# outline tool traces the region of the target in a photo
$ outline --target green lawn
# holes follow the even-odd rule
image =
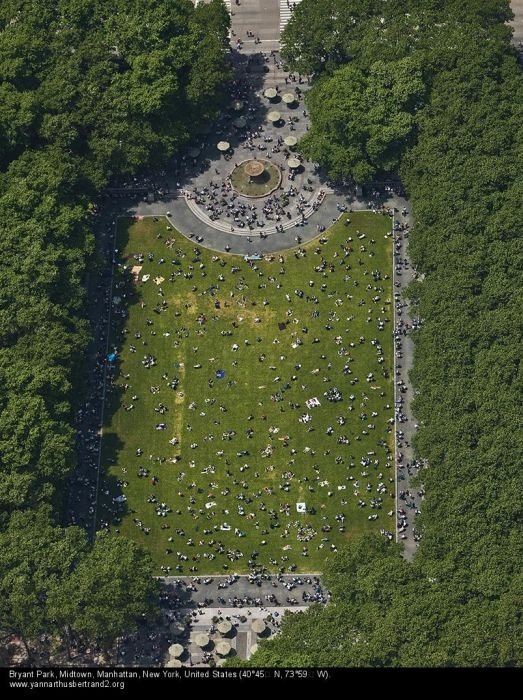
[[[389,217],[370,213],[352,213],[349,227],[343,219],[326,232],[327,243],[313,240],[302,257],[294,250],[250,265],[240,257],[217,254],[193,244],[177,232],[167,230],[165,219],[119,220],[118,243],[123,262],[115,284],[118,330],[113,341],[120,354],[113,384],[109,389],[103,445],[103,473],[98,520],[147,547],[158,564],[187,575],[194,566],[201,573],[245,572],[254,549],[257,562],[271,570],[296,565],[298,571],[321,571],[324,559],[333,548],[365,531],[393,528],[393,460],[390,451],[393,435],[391,238]],[[338,389],[341,401],[329,401],[324,393]],[[133,280],[130,268],[142,264],[138,278]],[[155,512],[161,503],[169,510],[164,518]],[[307,409],[306,400],[317,398],[321,405]],[[381,508],[371,508],[371,499],[382,498]],[[156,364],[146,368],[143,357],[152,356]],[[127,500],[119,506],[112,500],[123,493]],[[297,512],[297,503],[305,502],[307,513]],[[163,403],[165,414],[155,411]]]

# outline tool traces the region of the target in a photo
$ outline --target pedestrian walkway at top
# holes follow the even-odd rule
[[[287,24],[291,17],[295,7],[302,1],[300,0],[280,0],[280,33],[282,32]]]

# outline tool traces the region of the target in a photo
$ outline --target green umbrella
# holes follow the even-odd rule
[[[268,98],[269,99],[274,99],[277,95],[277,90],[274,88],[267,88],[264,92],[264,96]]]
[[[287,164],[289,168],[294,169],[299,168],[301,164],[300,160],[296,158],[292,157],[287,160]]]
[[[295,96],[291,93],[285,93],[282,97],[282,101],[287,104],[291,104],[295,102],[296,100]]]
[[[297,137],[293,136],[286,136],[284,140],[285,145],[292,147],[296,145],[297,143]]]
[[[237,128],[241,128],[245,127],[247,122],[246,121],[244,117],[239,117],[233,121],[233,125]]]
[[[272,122],[277,122],[281,119],[281,115],[280,112],[275,110],[268,113],[268,120]]]

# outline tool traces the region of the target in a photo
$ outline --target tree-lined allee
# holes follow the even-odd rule
[[[75,463],[73,412],[82,387],[81,372],[90,334],[84,311],[86,274],[94,259],[95,241],[89,227],[93,201],[111,177],[135,172],[142,167],[162,164],[219,110],[223,83],[228,79],[228,13],[220,0],[195,8],[189,0],[42,0],[37,3],[7,0],[0,6],[0,213],[2,276],[0,295],[0,530],[1,632],[17,634],[28,643],[44,632],[107,645],[151,609],[156,590],[148,558],[129,542],[101,537],[92,548],[79,528],[59,528],[67,493],[68,480]]]

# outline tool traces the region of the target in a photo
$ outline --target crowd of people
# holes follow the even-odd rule
[[[114,223],[100,220],[99,238],[108,255],[109,267],[99,270],[99,278],[92,287],[94,340],[93,353],[94,359],[86,402],[78,414],[78,440],[80,465],[75,474],[71,500],[71,521],[94,527],[100,460],[101,401],[108,380],[109,392],[118,385],[117,366],[107,361],[107,317],[111,309],[110,290],[111,265],[116,261],[113,249]],[[328,239],[322,237],[314,253],[318,258],[311,274],[309,294],[300,289],[288,289],[285,285],[285,256],[278,256],[279,271],[260,284],[259,290],[270,285],[282,290],[289,307],[285,324],[294,323],[302,327],[293,334],[292,348],[300,350],[308,333],[307,324],[298,318],[292,308],[291,299],[305,299],[310,308],[309,315],[313,318],[320,313],[317,308],[319,301],[317,290],[331,300],[332,307],[327,316],[324,335],[311,340],[324,348],[327,336],[341,320],[337,312],[344,301],[352,301],[353,294],[329,289],[325,278],[334,271],[336,265],[357,259],[358,266],[367,265],[363,253],[375,242],[366,240],[364,232],[359,240],[346,239],[330,261],[322,253],[321,247]],[[292,185],[285,191],[263,200],[257,205],[242,200],[232,190],[226,177],[209,180],[208,186],[203,188],[194,187],[191,195],[214,216],[223,216],[232,220],[231,226],[254,228],[267,220],[278,222],[288,218],[292,200],[296,211],[303,213],[305,198],[303,193],[310,185],[305,179],[300,187]],[[320,531],[297,528],[297,538],[301,545],[301,556],[308,557],[311,540],[322,537],[317,548],[336,551],[336,543],[329,542],[331,530],[345,531],[346,526],[343,505],[347,503],[347,490],[352,490],[360,508],[368,506],[377,511],[367,516],[374,521],[377,517],[385,494],[394,489],[389,485],[394,480],[387,470],[392,466],[390,454],[382,463],[373,454],[361,459],[362,475],[346,477],[349,482],[335,485],[340,499],[340,508],[333,523],[324,516]],[[243,527],[231,528],[224,517],[224,522],[206,528],[198,540],[187,536],[182,526],[166,533],[165,552],[173,562],[162,566],[162,573],[197,571],[200,558],[211,559],[224,554],[230,563],[245,557],[251,570],[256,570],[258,553],[243,552],[241,547],[227,545],[222,540],[231,529],[240,542],[245,533]],[[231,483],[222,490],[229,494],[234,488],[248,491],[244,498],[248,503],[263,498],[263,494],[247,481],[247,472],[257,467],[244,458],[250,455],[246,449],[225,449],[241,430],[249,440],[255,434],[251,421],[265,420],[263,415],[255,416],[250,412],[245,417],[246,425],[219,432],[220,419],[215,417],[211,428],[203,438],[206,443],[221,439],[226,444],[215,454],[225,467],[230,467],[233,458],[241,458],[240,475],[227,468],[224,474]],[[297,412],[297,421],[310,432],[316,428],[312,425],[316,405],[341,401],[347,398],[337,386],[331,386],[320,396],[307,396],[306,384],[302,384],[303,402],[285,400],[285,395],[295,382],[303,381],[299,374],[301,363],[295,362],[292,376],[284,378],[283,374],[288,364],[284,353],[281,362],[271,365],[277,387],[270,393],[270,401],[279,404],[282,412],[288,410]],[[274,143],[264,131],[262,124],[250,131],[249,122],[256,123],[260,106],[249,90],[249,82],[239,75],[231,87],[231,98],[242,102],[248,123],[241,145],[249,151],[256,151],[266,157],[279,152],[283,139],[279,135]],[[164,283],[175,283],[180,276],[189,280],[201,264],[198,247],[193,250],[194,258],[189,263],[180,249],[173,248],[173,240],[166,239],[166,255],[158,260],[151,251],[137,253],[137,262],[163,265],[172,252],[176,257],[176,265],[159,287],[158,294],[164,296]],[[185,481],[185,493],[180,485],[179,498],[189,498],[188,512],[193,520],[203,515],[209,521],[216,517],[215,503],[210,497],[203,505],[194,490],[198,486],[189,480],[189,470],[197,467],[198,442],[194,440],[188,444],[194,455],[180,472],[180,484]],[[165,462],[179,463],[182,455],[150,454],[148,444],[137,448],[135,458],[140,460],[135,476],[156,486],[161,480],[157,472]],[[171,434],[163,385],[156,382],[149,387],[150,394],[160,394],[155,410],[158,415],[153,430],[167,433],[169,446],[175,447],[183,437]],[[188,408],[201,417],[213,413],[228,414],[227,401],[214,395],[214,385],[218,380],[210,374],[208,381],[209,395]],[[370,276],[366,292],[371,292],[369,302],[380,309],[376,327],[378,333],[385,329],[387,311],[381,299],[380,273],[369,266],[364,272]],[[298,478],[297,482],[312,493],[316,488],[333,489],[314,461],[315,451],[307,447],[302,451],[312,462],[314,475]],[[217,301],[218,305],[247,307],[255,301],[246,297],[245,290],[249,288],[240,266],[232,265],[230,274],[238,278],[236,286],[240,299]],[[198,353],[198,336],[205,334],[207,319],[194,330],[179,322],[171,331],[174,349],[190,336]],[[182,513],[181,509],[160,499],[153,488],[146,501],[153,504],[155,516],[165,520],[162,529],[170,530],[166,520]],[[179,378],[168,371],[162,358],[146,352],[141,363],[144,372],[160,364],[163,368],[162,380],[170,391],[177,391]],[[177,162],[174,174],[179,188],[194,169],[209,166],[186,156]],[[262,454],[262,460],[271,457],[276,446],[288,448],[291,442],[288,436],[278,435],[280,428],[274,425],[269,428],[269,443]],[[342,431],[348,416],[340,414],[336,420],[337,428],[329,424],[325,432],[337,445],[348,446],[351,438]],[[296,477],[293,471],[298,451],[291,445],[288,467],[281,476],[282,483],[277,486],[284,494],[289,492]],[[126,350],[135,354],[147,335],[155,332],[153,318],[146,317],[142,328]],[[111,513],[105,513],[104,523],[108,528],[126,504],[125,491],[110,507]],[[377,336],[370,341],[362,337],[350,343],[351,348],[364,343],[375,349],[378,366],[384,361],[381,344]],[[271,559],[265,564],[282,572],[297,568],[287,552],[279,560]],[[130,186],[142,185],[160,192],[168,187],[163,180],[146,179],[131,181]],[[400,533],[407,527],[406,508],[411,508],[410,492],[406,490],[399,498],[405,498],[405,508],[401,508],[398,514]],[[330,382],[331,363],[323,352],[315,372],[324,375],[324,381]],[[230,352],[235,356],[231,366],[237,368],[246,345],[232,342]],[[355,467],[354,457],[340,453],[333,455],[334,464]],[[334,340],[338,356],[352,352],[344,344],[343,334],[339,333]],[[359,419],[371,421],[362,432],[363,437],[374,429],[374,419],[379,414],[368,416],[362,409]],[[291,507],[285,502],[278,512],[270,512],[270,521],[290,515]],[[213,262],[222,268],[215,282],[217,287],[225,281],[224,262],[219,256],[213,256]],[[132,411],[141,397],[134,390],[124,404],[125,411]],[[401,320],[395,332],[396,354],[401,353],[401,336],[409,328],[401,328]],[[140,518],[134,518],[135,525],[145,534],[151,533],[151,524]],[[260,531],[261,547],[270,531],[270,522],[263,526],[255,522],[255,528]],[[136,387],[148,384],[144,377],[135,382],[135,377],[125,376],[124,391],[134,382]],[[130,465],[125,467],[119,485],[123,490],[134,469]],[[376,378],[372,373],[366,377],[349,379],[351,386],[364,379],[374,389]],[[113,321],[126,314],[125,305],[117,306],[112,304]],[[161,314],[169,309],[165,299],[161,299],[151,313]],[[412,472],[419,466],[414,462],[403,466],[400,452],[397,456],[399,467]],[[396,416],[400,423],[403,386],[399,386]],[[368,481],[370,467],[379,472],[376,485]],[[354,390],[349,397],[349,411],[353,409],[359,395]],[[228,377],[223,384],[228,390],[234,389],[237,380]],[[210,477],[216,472],[216,465],[210,464],[202,467]],[[351,373],[350,359],[341,370],[347,379]],[[396,250],[396,272],[405,263]],[[299,258],[307,256],[304,248],[298,248],[293,254]],[[214,499],[216,488],[214,479],[207,486]],[[389,540],[393,536],[388,526],[380,530]],[[228,336],[240,330],[233,322],[233,328],[224,331]],[[217,129],[225,128],[230,119],[226,117]],[[189,434],[194,428],[188,421],[184,429]],[[266,361],[261,352],[256,360],[261,364]],[[368,502],[365,496],[375,490],[376,494]],[[402,433],[399,429],[396,439],[401,446]],[[374,321],[373,314],[369,309],[367,322]],[[156,267],[157,280],[164,268]],[[350,284],[351,274],[345,276],[344,283]],[[182,308],[174,314],[180,318],[184,313]],[[264,298],[261,302],[262,308],[270,303]],[[194,367],[203,368],[205,363],[197,362]],[[330,490],[326,498],[331,498],[336,491]],[[239,509],[245,513],[249,510],[242,504]],[[359,305],[368,303],[362,296]],[[401,302],[395,301],[399,313]],[[387,405],[382,408],[386,411],[393,408]],[[211,550],[195,552],[194,548]],[[313,280],[314,274],[324,279]],[[290,537],[287,528],[283,537]],[[383,449],[387,443],[382,435]],[[362,408],[366,401],[363,391]],[[385,399],[385,392],[380,391],[380,396]],[[263,323],[259,316],[254,322]],[[223,564],[222,568],[227,569],[230,564]],[[280,343],[276,337],[272,343]],[[326,449],[324,456],[332,451]],[[149,463],[145,463],[149,452]]]
[[[98,493],[102,426],[105,395],[106,352],[108,343],[108,320],[111,304],[111,282],[114,259],[113,242],[115,221],[111,219],[110,204],[105,202],[107,209],[94,208],[92,212],[92,227],[96,234],[102,262],[91,275],[88,284],[89,303],[87,307],[88,318],[91,327],[92,341],[87,359],[85,397],[76,414],[77,444],[77,466],[72,475],[69,499],[69,519],[72,524],[77,524],[83,527],[93,536],[96,528],[95,513]]]
[[[285,126],[289,132],[304,131],[308,128],[306,110],[298,109],[303,90],[299,86],[303,81],[301,76],[290,75],[289,80],[297,82],[294,91],[296,98],[293,108],[285,107],[287,114],[279,121],[277,129],[265,120],[269,108],[252,88],[252,79],[247,72],[257,64],[272,61],[276,66],[280,66],[279,58],[275,51],[268,54],[248,56],[234,56],[237,66],[236,78],[231,84],[229,90],[229,107],[217,122],[212,134],[203,135],[198,145],[199,155],[191,157],[190,153],[181,156],[173,165],[178,189],[188,198],[193,200],[212,221],[222,220],[230,226],[230,230],[246,229],[253,231],[274,224],[283,231],[283,223],[291,219],[302,225],[308,212],[316,211],[323,199],[322,193],[313,198],[312,193],[320,186],[318,166],[305,163],[299,154],[294,154],[284,143]],[[230,175],[233,170],[248,158],[265,159],[273,162],[284,175],[283,184],[264,199],[245,199],[238,194],[232,185]],[[223,155],[224,160],[212,169],[209,153],[215,150],[217,138],[226,139],[231,145],[231,150]],[[214,177],[203,184],[196,183],[186,189],[181,186],[183,181],[196,181],[195,173],[209,172],[214,171]],[[302,162],[300,172],[288,167],[287,160],[291,155]],[[240,128],[234,126],[240,113],[244,119]],[[276,86],[278,95],[282,90]],[[302,119],[305,126],[299,127]]]
[[[177,156],[167,174],[137,176],[115,184],[105,202],[91,212],[103,263],[89,279],[89,317],[93,333],[85,400],[77,415],[78,466],[71,480],[70,520],[95,533],[98,492],[102,488],[102,526],[116,528],[126,504],[125,487],[134,478],[150,485],[145,501],[151,506],[149,519],[134,517],[134,525],[147,537],[159,521],[167,562],[159,571],[163,575],[197,573],[201,561],[220,557],[223,574],[247,562],[252,594],[236,593],[237,575],[222,576],[211,591],[212,578],[177,579],[162,592],[166,630],[148,631],[146,639],[131,635],[119,642],[120,660],[139,662],[147,645],[153,663],[163,663],[168,626],[190,605],[195,623],[208,607],[265,609],[275,631],[280,617],[269,608],[324,603],[329,599],[318,579],[283,576],[302,566],[312,547],[336,552],[336,534],[347,530],[345,508],[350,499],[369,511],[369,520],[380,517],[379,532],[392,541],[395,523],[400,539],[419,538],[412,521],[419,510],[424,488],[410,486],[410,480],[424,464],[404,456],[410,437],[403,431],[408,384],[401,365],[406,336],[420,325],[420,319],[403,319],[405,301],[400,298],[401,278],[409,266],[406,251],[409,230],[404,211],[394,230],[395,302],[396,405],[387,404],[385,392],[377,388],[384,360],[380,337],[390,314],[383,304],[381,278],[367,257],[373,241],[347,237],[329,258],[321,250],[329,238],[320,238],[314,252],[299,247],[291,254],[299,258],[315,255],[308,289],[292,288],[286,282],[286,255],[273,256],[279,270],[264,277],[254,261],[247,264],[260,278],[256,294],[262,310],[271,303],[262,291],[270,286],[284,295],[289,309],[283,325],[296,324],[291,350],[301,353],[308,341],[319,347],[318,366],[313,370],[326,381],[325,392],[309,395],[299,356],[291,366],[287,347],[270,366],[275,387],[268,392],[268,401],[295,415],[297,424],[310,433],[317,429],[316,407],[329,404],[340,406],[339,416],[324,431],[333,444],[323,451],[340,471],[337,483],[328,480],[315,459],[316,449],[300,446],[276,424],[268,426],[264,406],[246,411],[241,425],[224,425],[238,386],[233,372],[245,361],[242,356],[251,349],[241,334],[241,320],[222,331],[222,341],[227,343],[230,364],[219,379],[209,358],[199,358],[199,340],[214,319],[206,316],[196,328],[183,321],[188,308],[177,308],[170,333],[174,349],[189,341],[195,368],[208,371],[208,393],[191,403],[181,435],[172,434],[171,396],[180,391],[181,371],[173,373],[166,359],[141,346],[154,331],[155,316],[174,310],[162,296],[181,279],[193,279],[192,294],[204,294],[195,278],[210,272],[201,268],[201,251],[196,246],[190,256],[167,236],[161,259],[151,251],[138,251],[135,263],[155,266],[147,283],[166,275],[158,286],[159,305],[147,311],[139,334],[130,340],[122,335],[123,352],[143,354],[141,376],[119,376],[117,364],[108,361],[110,316],[112,331],[125,318],[125,305],[112,304],[111,281],[118,255],[114,245],[115,222],[113,205],[131,192],[152,193],[159,198],[184,189],[211,218],[229,221],[232,230],[259,228],[302,216],[314,186],[315,167],[298,179],[289,171],[287,187],[254,204],[236,195],[227,176],[234,163],[220,161],[206,185],[188,185],[195,174],[210,170],[204,151],[220,135],[230,134],[232,111],[219,120],[212,137],[202,138],[202,157]],[[109,492],[100,478],[102,425],[105,388],[116,392],[123,386],[125,411],[134,411],[144,390],[156,397],[150,430],[165,436],[165,449],[151,452],[149,443],[136,448],[133,462],[121,466],[120,497]],[[249,77],[240,71],[231,86],[230,99],[240,101],[247,125],[233,136],[240,152],[284,164],[290,154],[281,137],[263,125],[265,107],[252,92]],[[378,414],[366,415],[365,404],[369,391],[378,391],[388,422],[387,432],[393,429],[392,411],[396,421],[396,461],[399,483],[398,508],[382,514],[384,499],[395,490],[392,458],[384,434],[381,438],[382,457],[371,450],[358,462],[351,453],[351,445],[371,434]],[[236,281],[234,297],[215,300],[217,314],[221,308],[247,314],[253,301],[243,263],[226,265],[219,255],[211,261],[220,270],[213,281],[217,287],[232,276]],[[325,499],[339,499],[339,508],[332,518],[321,514],[318,529],[300,527],[293,498],[296,491],[311,494],[320,489]],[[373,327],[369,337],[354,338],[348,343],[336,326],[352,318],[340,316],[352,302],[370,309],[367,321]],[[359,347],[376,355],[376,372],[367,376],[354,376],[349,358],[336,377],[330,377],[338,365],[331,352],[356,354]],[[350,289],[350,271],[343,280],[348,289],[331,289],[328,278],[338,264],[363,266],[369,282],[366,289]],[[216,502],[235,493],[245,526],[231,526]],[[216,444],[215,460],[204,464],[198,455],[204,445],[191,437],[200,418],[209,423],[203,444]],[[158,495],[163,467],[178,469],[178,493]],[[300,545],[283,551],[280,557],[263,557],[263,545],[274,536]],[[257,480],[276,470],[271,463],[276,451],[285,453],[285,466],[273,486],[258,487]],[[245,445],[262,426],[267,432],[267,446],[256,456]],[[307,318],[321,314],[325,321],[323,333],[310,339]],[[361,436],[350,435],[344,427],[353,411],[358,411],[362,425]],[[253,550],[241,546],[247,529],[257,531],[260,546]],[[210,478],[203,495],[191,474],[195,469]],[[198,536],[181,523],[186,519],[206,521]],[[263,499],[280,493],[280,507],[269,510]],[[291,131],[307,116],[292,113],[286,124]],[[285,85],[293,84],[299,101],[301,76],[287,76]],[[259,61],[280,62],[277,56],[246,58],[248,67]],[[253,307],[255,324],[265,333],[263,314]],[[162,379],[147,382],[147,373],[159,366]],[[293,385],[302,387],[300,400],[287,398]],[[256,370],[269,360],[261,351],[255,358]],[[308,311],[297,315],[295,304],[305,299]],[[375,202],[383,193],[375,192],[368,208],[380,210]],[[226,618],[239,625],[241,611]],[[198,597],[200,586],[209,587],[204,597]],[[280,519],[290,525],[272,529]],[[215,390],[218,385],[227,388],[221,396]],[[230,546],[230,532],[239,544]],[[319,301],[328,298],[329,310]],[[198,602],[187,602],[194,595]]]
[[[336,552],[337,546],[330,533],[346,531],[346,510],[351,490],[359,508],[375,510],[367,518],[376,520],[393,479],[385,432],[373,438],[380,412],[393,413],[378,377],[385,376],[383,348],[379,336],[389,320],[381,272],[373,268],[374,239],[359,231],[333,246],[325,235],[311,252],[300,246],[290,256],[310,272],[307,292],[287,281],[288,262],[284,255],[274,256],[264,273],[257,261],[231,262],[218,255],[203,254],[200,248],[178,247],[169,236],[163,242],[165,258],[152,250],[136,251],[130,263],[142,263],[139,284],[152,290],[158,305],[151,307],[151,297],[142,295],[139,325],[130,339],[124,327],[121,343],[114,348],[123,362],[123,375],[111,363],[107,368],[109,393],[123,391],[122,409],[128,410],[141,402],[145,390],[156,398],[151,408],[151,429],[166,436],[134,447],[135,468],[127,462],[129,455],[121,459],[120,496],[116,497],[103,519],[108,528],[126,506],[125,489],[132,478],[141,479],[152,487],[145,497],[165,532],[165,561],[161,572],[197,572],[201,561],[219,559],[224,570],[241,558],[254,571],[259,565],[259,551],[244,551],[240,540],[257,529],[261,549],[282,518],[287,522],[278,537],[299,543],[300,557],[309,557],[311,548]],[[325,491],[325,498],[339,502],[339,511],[332,516],[321,514],[316,528],[290,519],[294,507],[290,493],[297,490],[312,494]],[[257,364],[257,374],[263,382],[256,403],[245,399],[245,415],[231,423],[229,415],[238,399],[237,377],[243,366]],[[168,464],[177,465],[175,502],[164,502],[154,487],[162,483],[162,473]],[[157,356],[153,347],[157,314],[172,319],[161,335],[170,339],[173,355]],[[173,401],[180,397],[180,378],[184,373],[187,390],[182,428],[173,435]],[[364,307],[371,337],[352,336],[350,326],[356,306]],[[286,308],[279,332],[291,328],[290,334],[266,338],[271,328],[271,306],[279,302]],[[286,552],[263,563],[283,571],[297,568],[296,553]],[[360,378],[350,366],[364,357],[366,365],[371,354],[375,357],[375,370]],[[174,290],[185,299],[187,290],[202,302],[170,305]],[[316,429],[325,433],[313,441],[324,448],[319,460],[315,448],[307,447],[307,435]],[[288,434],[289,418],[282,425],[274,416],[285,413],[296,414],[296,434]],[[301,365],[311,352],[317,353],[317,365],[306,378]],[[136,354],[144,346],[144,356],[131,372],[125,370],[127,356]],[[143,517],[134,517],[134,524],[147,536],[155,526]],[[192,395],[190,386],[203,370],[206,388]],[[365,409],[373,392],[384,402],[381,411]],[[286,501],[271,509],[265,502],[280,490]],[[362,440],[370,448],[357,458],[350,445]],[[350,271],[354,264],[368,281],[364,289]],[[115,322],[126,314],[125,303],[112,309]],[[219,330],[220,343],[212,346],[214,357],[208,357],[208,337],[216,338]],[[358,411],[362,429],[356,436],[351,411]],[[116,283],[114,294],[124,298],[126,281]],[[198,536],[186,523],[203,520]],[[213,313],[208,315],[202,309],[211,295]],[[205,277],[203,288],[194,283],[196,273]],[[225,298],[218,290],[228,284],[232,290]],[[249,335],[249,319],[257,330],[256,339]],[[260,450],[260,434],[268,435]],[[173,356],[186,359],[173,365]],[[286,463],[277,469],[273,463],[278,460]],[[385,456],[379,458],[376,441]],[[360,464],[361,475],[351,472]],[[266,345],[274,346],[269,357]],[[336,287],[342,279],[345,289]],[[333,465],[325,470],[320,463]]]
[[[217,578],[196,576],[189,579],[177,579],[169,580],[171,595],[167,597],[171,609],[187,609],[189,600],[199,607],[203,607],[206,600],[211,607],[223,606],[227,607],[264,606],[274,607],[318,602],[323,603],[327,602],[328,594],[323,588],[319,576],[303,575],[285,576],[281,574],[273,575],[266,571],[261,570],[243,578],[236,574],[230,576]],[[246,592],[245,580],[251,587],[260,589],[258,595]],[[293,600],[298,602],[290,602],[288,593],[295,591]],[[204,592],[205,598],[201,597]]]
[[[421,538],[413,523],[415,515],[420,514],[420,503],[424,493],[423,486],[409,488],[410,481],[423,466],[423,461],[416,459],[407,460],[403,451],[407,448],[411,451],[411,432],[405,404],[406,404],[409,388],[408,379],[403,366],[404,356],[404,346],[407,336],[421,326],[421,318],[407,316],[408,303],[402,296],[401,291],[404,287],[403,275],[416,280],[417,273],[411,270],[407,252],[407,244],[410,228],[407,220],[408,210],[404,208],[394,226],[395,303],[395,316],[394,345],[396,373],[395,377],[396,389],[395,408],[396,430],[396,464],[398,475],[397,528],[398,538],[403,541],[411,537],[415,543]],[[407,488],[401,488],[400,483],[407,481]],[[409,429],[408,433],[404,430],[407,424]]]
[[[190,641],[196,633],[202,632],[215,642],[225,639],[235,645],[234,639],[240,634],[249,631],[254,618],[262,618],[266,625],[265,638],[278,632],[285,609],[301,608],[314,603],[327,603],[330,597],[318,576],[307,575],[297,576],[284,576],[261,573],[247,578],[232,574],[228,576],[180,578],[170,579],[163,585],[160,597],[163,615],[161,624],[156,630],[144,629],[119,639],[113,654],[120,663],[140,663],[146,653],[152,663],[159,664],[165,661],[168,648],[173,642],[180,643],[187,650],[191,649],[191,654],[184,653],[183,659],[186,665],[216,661],[216,650],[213,644],[203,649],[198,648]],[[224,635],[220,633],[218,624],[225,621],[231,623],[231,630]],[[249,587],[258,590],[249,593]]]

